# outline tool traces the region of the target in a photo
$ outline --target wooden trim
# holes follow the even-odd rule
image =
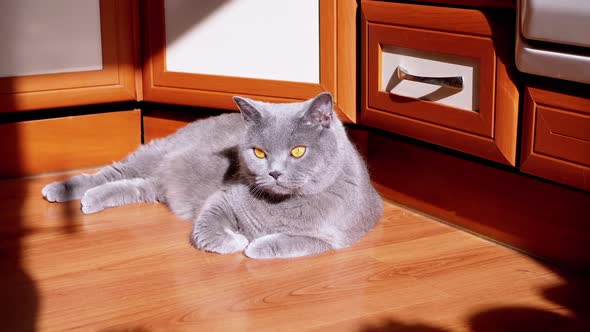
[[[286,95],[293,99],[303,100],[313,95],[321,93],[324,90],[322,86],[308,83],[304,83],[283,81],[276,81],[236,77],[231,77],[186,73],[162,71],[154,70],[154,88],[162,87],[197,90],[208,91],[220,91],[227,90],[231,86],[232,91],[227,93],[236,94],[246,94],[264,96],[280,97]],[[158,58],[153,61],[155,68],[163,67],[164,63]]]
[[[547,128],[543,133],[544,122],[539,121],[539,111],[545,108],[550,109],[556,108],[581,115],[587,117],[590,113],[590,99],[559,93],[532,87],[526,87],[523,111],[523,124],[521,162],[521,169],[525,172],[578,188],[590,191],[590,167],[581,162],[573,162],[566,157],[575,153],[582,161],[590,158],[590,142],[583,140],[575,141],[578,151],[565,151],[560,155],[558,150],[550,155],[542,152],[543,148],[537,146],[540,135],[548,135]],[[571,143],[561,147],[565,149],[572,148]],[[580,154],[588,154],[583,156]]]
[[[521,169],[525,172],[534,175],[577,188],[590,191],[590,170],[588,167],[547,156],[534,153],[527,156],[523,156]]]
[[[134,52],[138,49],[138,41],[133,35],[133,17],[138,14],[133,12],[132,0],[121,1],[111,0],[100,0],[101,18],[101,37],[103,57],[103,70],[93,71],[22,76],[16,77],[0,78],[0,112],[23,111],[37,109],[63,107],[98,103],[136,100]]]
[[[518,75],[517,71],[514,65],[514,55],[513,50],[514,28],[513,24],[514,20],[512,16],[498,15],[492,22],[494,29],[493,39],[496,51],[496,66],[494,120],[494,143],[509,165],[515,165],[518,158],[517,151],[519,111],[519,103],[520,95],[517,83]]]
[[[0,139],[4,142],[0,146],[0,155],[11,156],[0,163],[0,178],[32,175],[41,173],[62,171],[106,165],[120,159],[137,148],[141,142],[141,116],[139,110],[127,111],[29,121],[0,125]]]
[[[521,154],[520,164],[521,170],[532,154],[533,150],[534,134],[535,123],[534,110],[536,106],[530,94],[530,89],[525,87],[524,92],[523,104],[522,127]]]
[[[343,71],[354,71],[354,68],[337,68],[341,66],[352,65],[351,57],[354,56],[354,48],[349,44],[341,49],[337,47],[338,37],[338,24],[347,24],[354,23],[349,12],[346,20],[337,20],[336,14],[357,8],[349,4],[343,4],[339,11],[337,0],[320,0],[320,16],[322,20],[320,27],[320,84],[316,84],[222,76],[172,72],[166,71],[165,44],[164,0],[156,0],[143,2],[145,32],[144,67],[144,100],[149,101],[237,110],[232,98],[236,93],[258,99],[276,102],[285,102],[305,100],[323,91],[330,91],[336,99],[336,109],[343,120],[349,122],[356,118],[356,108],[351,108],[355,98],[347,94],[355,87],[355,81],[343,81],[336,76]],[[336,60],[338,52],[346,52],[348,56],[340,61]],[[340,105],[339,85],[344,95],[344,105]],[[343,32],[350,34],[350,27]],[[350,75],[343,78],[349,79]]]
[[[142,117],[143,123],[143,139],[145,143],[147,143],[155,139],[162,138],[174,133],[179,129],[185,126],[191,122],[187,120],[167,117],[164,117],[156,115],[147,115]]]
[[[196,112],[184,110],[172,110],[168,109],[158,109],[142,110],[143,131],[143,141],[146,143],[154,139],[165,137],[175,132],[179,129],[198,119],[203,119],[213,115],[221,114],[218,112]]]
[[[492,138],[493,122],[495,67],[495,54],[493,45],[491,40],[487,38],[450,34],[410,28],[404,28],[391,25],[387,26],[369,23],[368,30],[369,37],[368,44],[368,66],[369,76],[374,78],[368,81],[369,107],[410,117],[486,137]],[[468,111],[433,102],[397,96],[385,92],[381,86],[381,67],[382,47],[386,45],[431,52],[479,59],[479,110],[475,111]]]
[[[133,34],[133,52],[134,64],[135,80],[134,85],[135,89],[136,101],[143,101],[143,75],[142,56],[141,41],[142,37],[141,16],[140,0],[131,0],[132,8],[132,15],[131,15]]]
[[[551,87],[541,88],[529,85],[524,88],[528,91],[528,96],[537,103],[541,105],[575,111],[585,114],[590,114],[590,98],[588,98],[587,90],[580,92],[580,95],[570,94],[559,90],[552,91]]]
[[[370,109],[370,111],[364,113],[362,117],[363,124],[369,125],[406,136],[415,138],[460,151],[505,164],[510,164],[503,154],[498,148],[493,139],[471,134],[461,131],[421,121],[398,115]]]
[[[122,1],[116,1],[117,7],[117,34],[118,38],[117,51],[117,62],[119,70],[119,79],[118,86],[123,90],[125,95],[121,101],[137,100],[136,85],[136,75],[137,69],[140,65],[138,61],[140,57],[139,51],[140,47],[140,41],[134,34],[134,30],[139,29],[135,24],[139,23],[139,13],[137,10],[139,4],[134,0],[126,0]]]
[[[590,168],[590,114],[585,114],[537,105],[536,112],[536,124],[534,140],[534,152],[584,166]]]
[[[357,54],[357,28],[356,23],[358,6],[356,1],[337,1],[337,54],[336,58],[337,62],[337,77],[336,81],[337,87],[337,103],[336,108],[340,110],[340,113],[345,114],[352,123],[358,123],[356,94],[357,72],[356,58]]]
[[[486,7],[495,8],[515,8],[515,0],[408,0],[410,1],[418,3],[435,4],[448,5],[470,7],[475,7],[482,8]]]
[[[366,111],[368,108],[368,90],[367,92],[369,81],[368,58],[368,22],[364,12],[364,7],[361,12],[361,17],[360,38],[361,42],[360,49],[361,64],[360,77],[361,82],[360,101],[360,122],[363,123],[366,121],[365,117],[367,112]]]
[[[319,86],[322,91],[330,91],[336,100],[338,100],[338,94],[336,89],[337,75],[337,25],[336,15],[337,1],[331,0],[319,0],[319,15],[320,21],[319,25],[320,33],[320,82]],[[302,98],[306,99],[314,95],[307,95]],[[283,93],[289,93],[288,90]]]
[[[389,24],[393,22],[397,25],[402,26],[419,28],[456,33],[484,36],[492,36],[493,30],[488,18],[485,13],[477,10],[469,9],[449,8],[445,7],[421,5],[412,5],[401,3],[362,0],[361,5],[362,11],[369,22],[377,23]]]
[[[384,196],[406,206],[441,219],[446,222],[554,262],[579,267],[590,267],[590,252],[587,247],[590,242],[590,225],[587,221],[590,202],[590,194],[524,175],[452,156],[375,133],[370,133],[368,163],[376,187]]]

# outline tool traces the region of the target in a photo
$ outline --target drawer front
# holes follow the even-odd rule
[[[493,137],[493,92],[495,65],[495,56],[492,39],[437,32],[433,31],[375,24],[368,24],[368,64],[369,68],[368,97],[369,106],[382,111],[396,114],[489,138]],[[463,89],[419,82],[399,78],[398,73],[400,67],[413,75],[437,79],[443,77],[462,77]]]
[[[514,71],[511,39],[515,33],[510,20],[501,15],[491,15],[480,10],[363,0],[362,5],[361,45],[362,67],[361,120],[362,124],[393,132],[505,164],[516,165],[517,156],[516,145],[518,132],[519,92],[510,72]],[[463,89],[457,89],[456,76],[463,79]]]
[[[573,112],[541,106],[537,106],[535,120],[534,151],[556,158],[590,167],[590,115],[580,114]]]
[[[479,59],[461,57],[392,46],[383,46],[381,52],[381,81],[380,90],[387,92],[394,95],[429,101],[467,111],[479,112]],[[445,84],[449,81],[454,84],[459,78],[462,87],[437,85],[422,79],[410,80],[400,77],[404,71],[415,76],[434,78],[435,83],[439,82]],[[449,80],[441,79],[448,76]]]
[[[545,90],[527,87],[526,90],[524,110],[522,162],[522,170],[526,172],[581,189],[590,190],[590,99],[566,95]]]
[[[4,124],[0,125],[0,139],[4,142],[0,146],[0,154],[4,159],[0,166],[0,178],[34,175],[42,173],[65,171],[106,165],[122,158],[137,148],[141,143],[141,116],[139,110],[126,111],[66,117]]]

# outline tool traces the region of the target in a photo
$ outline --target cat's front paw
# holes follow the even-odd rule
[[[277,239],[281,234],[269,234],[256,239],[251,242],[248,246],[244,252],[247,257],[258,259],[266,259],[277,258],[281,257],[280,252],[279,244]]]
[[[42,189],[42,193],[43,197],[47,199],[47,201],[52,202],[64,202],[72,200],[77,199],[74,195],[70,187],[66,185],[66,182],[54,182],[49,184],[48,184]]]
[[[223,233],[215,232],[208,232],[202,229],[196,229],[192,235],[192,244],[198,249],[205,251],[223,254],[233,253],[242,251],[247,247],[249,242],[246,237],[229,229],[224,229]]]
[[[81,201],[81,209],[84,214],[90,214],[99,212],[105,209],[104,204],[100,201],[102,200],[99,194],[99,188],[94,188],[89,190],[82,196]]]

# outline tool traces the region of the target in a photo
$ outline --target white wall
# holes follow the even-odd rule
[[[23,76],[27,75],[98,70],[102,69],[102,57],[99,0],[0,0],[0,77]]]
[[[205,1],[165,0],[166,37],[167,41],[166,57],[167,71],[230,76],[315,83],[319,83],[319,0],[217,0]]]

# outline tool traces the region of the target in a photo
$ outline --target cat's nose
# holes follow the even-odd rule
[[[282,173],[278,171],[273,171],[269,172],[269,175],[275,179],[276,181],[281,174],[282,176]]]

